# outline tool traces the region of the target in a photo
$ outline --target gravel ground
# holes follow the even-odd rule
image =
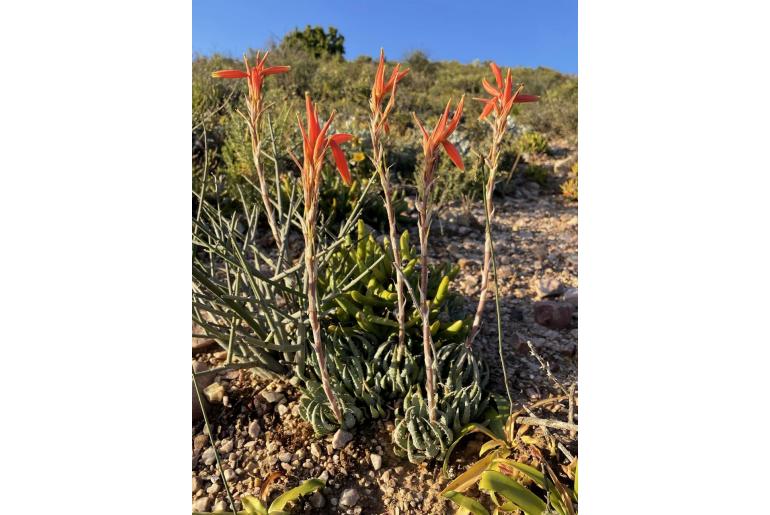
[[[564,386],[577,380],[577,206],[553,194],[532,199],[496,198],[496,218],[493,226],[503,332],[503,352],[515,400],[522,402],[543,396],[542,388],[554,386],[544,375],[541,365],[531,354],[527,341],[531,342],[535,350],[549,365],[553,376]],[[480,271],[483,260],[483,226],[477,226],[472,219],[483,220],[483,209],[473,210],[470,216],[459,205],[442,208],[442,217],[436,221],[431,237],[436,259],[458,262],[462,270],[452,285],[467,298],[466,305],[469,312],[475,312],[480,291]],[[485,306],[482,328],[476,343],[492,367],[492,381],[503,394],[502,372],[500,367],[494,297],[490,295]],[[553,304],[570,312],[567,327],[547,327],[536,322],[535,311]]]
[[[309,425],[300,419],[298,412],[299,392],[288,383],[257,378],[250,370],[237,370],[209,379],[222,386],[219,399],[206,408],[226,475],[235,500],[246,494],[258,495],[263,480],[274,470],[281,473],[272,496],[311,477],[327,478],[327,486],[319,493],[299,500],[295,513],[435,514],[454,513],[454,507],[438,495],[446,483],[437,464],[415,466],[394,456],[390,442],[393,421],[377,421],[357,431],[342,449],[334,449],[332,436],[315,438]],[[496,198],[496,219],[493,225],[497,258],[503,333],[503,351],[515,406],[559,394],[577,382],[577,206],[550,192],[539,192],[537,187],[527,183],[513,195]],[[468,312],[475,311],[480,285],[479,277],[483,248],[483,211],[477,208],[469,213],[458,203],[437,208],[431,238],[434,259],[460,263],[461,271],[452,286],[466,296]],[[226,495],[202,421],[193,422],[192,497],[194,511],[226,511]],[[491,366],[491,387],[504,394],[499,358],[494,298],[487,301],[482,329],[476,343]],[[484,438],[468,438],[456,449],[451,472],[461,472],[475,457]],[[210,352],[200,346],[192,352],[198,366],[216,367],[224,361],[224,352]],[[564,419],[565,402],[542,415]],[[567,448],[576,455],[577,441],[560,432]],[[550,377],[538,357],[547,362]],[[352,506],[342,506],[343,501],[356,501]]]

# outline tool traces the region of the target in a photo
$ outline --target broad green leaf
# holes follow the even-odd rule
[[[448,491],[444,496],[474,515],[490,515],[487,509],[477,501],[458,492],[452,491]]]
[[[248,495],[244,495],[241,499],[242,504],[245,510],[248,515],[269,515],[267,510],[259,499],[255,497]]]
[[[448,484],[446,488],[442,492],[443,495],[450,491],[463,492],[478,481],[478,479],[482,473],[489,467],[496,455],[495,453],[492,453],[473,464],[464,472]]]
[[[479,452],[479,456],[483,456],[485,454],[489,451],[499,447],[503,444],[499,441],[495,440],[491,440],[486,442],[482,445],[482,446]]]
[[[276,511],[281,511],[290,502],[294,501],[300,497],[314,491],[324,487],[325,485],[325,481],[318,479],[311,479],[304,482],[300,485],[284,493],[277,498],[273,502],[270,506],[269,511],[271,514]]]
[[[479,488],[482,490],[494,492],[503,496],[520,508],[528,515],[541,515],[546,511],[546,506],[545,502],[529,490],[508,477],[496,471],[486,471],[482,473]]]
[[[528,465],[508,459],[496,459],[493,464],[497,464],[501,463],[519,470],[530,478],[540,487],[545,489],[545,482],[543,474],[538,470]]]
[[[506,398],[498,394],[492,394],[496,408],[490,408],[485,411],[485,417],[489,422],[488,426],[492,432],[496,434],[498,438],[505,440],[505,432],[504,425],[509,416],[510,410],[510,406]]]
[[[505,445],[505,441],[501,440],[492,432],[487,428],[480,424],[476,423],[471,423],[462,428],[454,442],[450,446],[445,454],[442,469],[442,473],[446,478],[449,459],[453,450],[463,437],[476,432],[482,432],[493,440],[500,441]]]

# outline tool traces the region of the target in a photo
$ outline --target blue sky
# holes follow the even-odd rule
[[[475,59],[494,60],[502,66],[544,66],[568,73],[577,74],[577,0],[485,0],[445,1],[429,0],[280,0],[276,1],[246,0],[193,0],[193,52],[206,55],[217,53],[238,57],[248,48],[262,48],[271,37],[277,41],[288,31],[308,25],[336,26],[345,38],[346,58],[352,59],[360,55],[376,56],[381,45],[389,58],[399,59],[412,50],[423,50],[432,60],[455,60],[466,63]]]

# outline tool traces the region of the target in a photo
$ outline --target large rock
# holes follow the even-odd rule
[[[546,301],[534,303],[534,314],[535,322],[545,327],[553,329],[565,329],[571,326],[572,322],[572,317],[576,308],[571,304],[566,302]]]

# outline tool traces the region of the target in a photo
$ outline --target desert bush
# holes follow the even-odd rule
[[[528,88],[541,96],[540,104],[537,110],[524,110],[516,115],[519,122],[546,134],[576,139],[578,118],[578,83],[577,78],[566,76],[561,80],[554,79],[545,87],[539,88],[538,83],[540,78],[537,74],[532,77],[533,82],[528,81],[526,77],[522,76],[521,80],[526,83]]]
[[[528,180],[537,183],[542,188],[547,187],[552,176],[551,169],[545,166],[528,163],[523,170],[523,175]]]
[[[528,131],[521,134],[516,140],[514,147],[518,153],[526,155],[534,155],[547,153],[548,147],[548,141],[545,135],[536,131]]]
[[[561,186],[561,190],[564,197],[572,201],[578,201],[578,164],[579,163],[575,162],[570,170],[569,176]]]

